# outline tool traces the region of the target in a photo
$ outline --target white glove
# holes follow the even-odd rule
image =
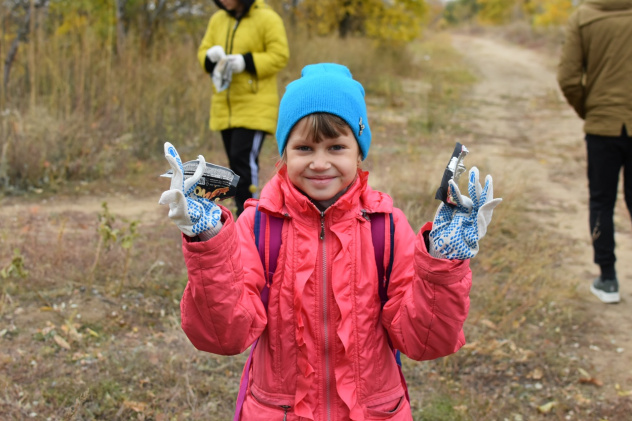
[[[240,73],[244,71],[245,69],[245,60],[243,55],[239,54],[234,54],[236,55],[228,55],[227,58],[231,67],[233,73]]]
[[[486,176],[484,189],[480,186],[478,168],[474,167],[469,172],[468,192],[471,198],[461,195],[458,186],[453,180],[448,181],[452,196],[456,203],[455,208],[442,203],[438,208],[429,237],[430,254],[434,257],[448,259],[468,259],[474,257],[479,251],[478,241],[486,235],[487,227],[491,221],[493,210],[502,200],[501,198],[493,199],[493,183],[491,175]]]
[[[190,237],[199,236],[204,241],[216,235],[222,227],[221,216],[221,209],[211,200],[195,195],[195,188],[206,167],[205,159],[202,155],[198,156],[199,164],[193,176],[188,179],[184,179],[182,162],[174,146],[166,141],[164,147],[165,156],[173,171],[170,190],[163,192],[159,200],[159,204],[168,204],[170,208],[168,216],[184,234]]]
[[[211,62],[215,63],[217,62],[226,56],[223,47],[219,45],[215,45],[215,46],[209,48],[206,52],[206,56]]]

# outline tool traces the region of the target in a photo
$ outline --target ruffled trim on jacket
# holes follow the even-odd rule
[[[353,293],[352,286],[357,285],[357,278],[345,282],[333,283],[334,294],[341,316],[336,322],[336,334],[343,345],[343,354],[335,356],[334,371],[336,388],[338,395],[348,408],[351,420],[361,420],[365,418],[364,411],[359,402],[356,387],[348,387],[349,384],[357,384],[358,360],[357,340],[352,337],[355,331],[356,316],[353,312],[352,306],[341,305],[341,301],[350,303]],[[315,369],[310,363],[305,337],[305,325],[302,314],[303,304],[302,299],[305,286],[316,269],[314,264],[315,258],[296,260],[296,282],[294,292],[294,313],[296,317],[296,341],[299,350],[297,360],[298,369],[297,390],[295,397],[294,410],[296,415],[308,419],[314,419],[314,415],[306,399],[316,380]],[[258,205],[272,214],[281,215],[288,213],[292,209],[291,217],[307,219],[303,216],[321,213],[310,200],[289,182],[286,169],[282,166],[277,174],[265,187]],[[370,213],[379,212],[392,212],[392,200],[388,195],[371,189],[368,185],[368,172],[359,170],[357,178],[346,193],[341,196],[326,212],[334,214],[332,219],[355,217],[361,217],[364,210]],[[335,223],[331,230],[341,243],[343,251],[349,248],[352,239],[348,232],[336,231]],[[298,243],[310,240],[297,238]],[[357,270],[353,269],[353,276],[357,277]],[[364,203],[370,209],[363,210]],[[329,263],[335,266],[336,260]],[[264,191],[272,188],[272,192]]]

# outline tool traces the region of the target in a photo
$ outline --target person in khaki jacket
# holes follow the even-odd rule
[[[601,275],[591,284],[591,291],[604,303],[616,303],[620,301],[619,287],[615,269],[615,248],[613,215],[618,187],[619,175],[623,167],[626,205],[632,216],[632,96],[632,0],[586,0],[570,15],[557,76],[559,85],[568,102],[584,121],[584,129],[587,148],[590,224],[594,253],[594,262],[600,266]]]

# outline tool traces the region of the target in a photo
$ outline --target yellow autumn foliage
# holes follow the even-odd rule
[[[74,34],[79,35],[83,35],[88,27],[101,39],[107,38],[109,33],[115,22],[114,3],[107,0],[57,0],[51,2],[49,9],[51,15],[59,22],[59,26],[55,29],[55,36],[61,36]]]
[[[298,7],[296,11],[299,22],[304,22],[309,30],[320,35],[328,35],[337,32],[343,37],[347,34],[362,35],[381,40],[409,41],[415,38],[420,34],[424,21],[428,14],[428,6],[424,0],[392,0],[388,1],[378,0],[304,0]]]
[[[479,8],[477,18],[481,23],[486,24],[498,25],[499,24],[506,23],[510,18],[518,0],[477,0],[477,4]]]
[[[562,25],[566,23],[573,9],[573,5],[571,0],[533,0],[532,3],[534,5],[533,20],[533,25],[539,27]]]
[[[478,9],[477,20],[484,24],[497,25],[506,23],[517,20],[529,19],[534,27],[540,27],[564,25],[573,9],[572,0],[476,0],[476,4]]]

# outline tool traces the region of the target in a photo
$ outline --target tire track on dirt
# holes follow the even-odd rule
[[[564,264],[570,279],[574,279],[578,298],[575,311],[586,311],[601,327],[601,335],[587,339],[592,345],[583,352],[594,365],[593,375],[605,383],[603,390],[606,396],[616,396],[615,384],[628,391],[632,385],[632,313],[632,255],[632,229],[628,212],[621,198],[617,203],[615,221],[618,262],[617,269],[621,287],[622,302],[617,305],[603,305],[589,291],[590,282],[598,275],[598,268],[592,261],[592,251],[588,225],[588,196],[585,148],[581,121],[566,103],[558,88],[555,76],[556,57],[493,39],[467,35],[453,35],[453,46],[462,53],[478,80],[468,99],[469,103],[458,116],[459,122],[474,134],[469,148],[481,159],[485,161],[494,177],[495,190],[499,196],[520,186],[531,193],[523,200],[540,227],[562,238],[570,238],[575,246],[568,251]]]

